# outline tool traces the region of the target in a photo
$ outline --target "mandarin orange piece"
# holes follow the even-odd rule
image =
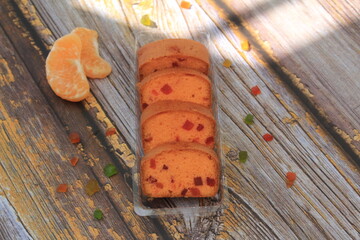
[[[46,75],[49,85],[56,95],[63,99],[74,102],[80,101],[86,98],[90,92],[90,87],[84,71],[80,61],[81,47],[82,47],[80,39],[76,34],[68,34],[56,40],[46,60]]]
[[[75,28],[72,32],[80,38],[82,46],[81,55],[81,63],[83,66],[86,76],[90,78],[104,78],[111,73],[112,69],[109,63],[100,57],[98,47],[98,33],[93,30],[85,28]]]

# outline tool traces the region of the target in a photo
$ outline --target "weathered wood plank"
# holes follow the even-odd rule
[[[359,77],[360,73],[360,57],[358,52],[360,37],[359,6],[353,2],[343,1],[310,0],[302,1],[267,1],[265,5],[264,1],[255,1],[243,0],[240,5],[238,1],[225,0],[221,8],[230,9],[234,15],[239,16],[253,36],[264,40],[269,44],[261,47],[266,51],[266,57],[273,60],[280,65],[283,71],[289,70],[292,74],[291,81],[317,109],[320,114],[338,136],[343,138],[346,143],[351,145],[354,152],[360,157],[360,140],[359,135],[360,123],[359,119],[360,91]]]
[[[359,224],[356,217],[359,213],[359,188],[360,176],[350,158],[328,134],[295,94],[272,74],[268,67],[262,64],[256,52],[245,53],[239,48],[243,35],[237,28],[229,28],[215,4],[210,4],[206,1],[199,1],[200,5],[194,4],[191,10],[179,10],[177,1],[155,1],[153,9],[116,1],[66,1],[48,2],[32,0],[43,23],[31,22],[45,46],[52,43],[55,38],[67,33],[75,26],[85,26],[95,29],[100,33],[101,54],[113,64],[114,72],[108,79],[92,82],[92,89],[96,98],[83,103],[90,110],[86,120],[73,119],[71,115],[83,118],[83,110],[49,96],[50,105],[64,124],[71,129],[79,129],[88,141],[84,143],[85,149],[82,153],[90,167],[84,166],[89,175],[94,174],[103,185],[110,182],[101,176],[101,165],[119,158],[103,151],[110,144],[116,149],[125,140],[132,147],[133,135],[131,128],[134,115],[132,107],[133,95],[131,83],[134,54],[132,33],[147,29],[138,23],[143,13],[150,13],[161,29],[179,30],[195,37],[199,28],[211,33],[214,46],[214,61],[220,82],[220,101],[224,142],[231,148],[226,169],[229,191],[228,209],[212,218],[204,218],[197,221],[190,219],[192,231],[187,229],[182,219],[177,217],[162,217],[157,221],[133,216],[130,190],[126,185],[130,176],[127,166],[131,166],[131,160],[122,157],[119,165],[126,178],[110,179],[113,190],[108,193],[109,200],[98,194],[101,201],[112,201],[117,205],[108,207],[112,209],[119,205],[118,212],[125,210],[126,214],[117,226],[122,230],[127,224],[131,228],[129,232],[140,238],[153,237],[152,231],[164,238],[170,234],[175,238],[213,238],[217,235],[223,239],[272,239],[281,238],[320,239],[324,238],[339,239],[358,238]],[[35,70],[40,64],[28,59],[25,64],[45,95],[52,96],[42,72]],[[112,120],[124,138],[108,142],[101,137],[103,130]],[[285,189],[284,176],[289,169],[295,171],[300,177],[293,189]],[[14,34],[12,40],[23,58],[31,58],[32,54]],[[82,229],[81,219],[71,216],[63,219],[58,225],[65,225],[69,221],[90,236],[94,231]],[[237,151],[246,149],[251,155],[245,166],[235,161]],[[250,112],[256,116],[256,124],[249,127],[242,122],[242,118]],[[36,11],[30,3],[17,1],[22,13]],[[248,89],[254,85],[259,85],[264,93],[253,99]],[[275,141],[268,143],[262,141],[261,137],[267,131],[275,135]],[[220,65],[225,57],[233,61],[232,69],[225,69]],[[101,235],[111,236],[113,232],[97,225]],[[19,203],[14,207],[21,214],[25,214]],[[271,4],[259,5],[269,13]],[[37,230],[28,220],[24,225]],[[6,112],[17,114],[16,110],[7,108]],[[68,148],[61,150],[64,154],[74,150]],[[90,221],[91,215],[85,215],[83,221]],[[25,195],[17,194],[12,202]],[[25,18],[31,19],[35,16],[25,14]],[[59,139],[47,132],[49,138]],[[65,141],[66,137],[62,131],[61,139]],[[92,130],[98,133],[94,139]],[[92,126],[84,131],[83,126]],[[135,226],[147,226],[140,229]],[[76,194],[81,199],[86,197]],[[74,210],[73,205],[68,211]]]
[[[14,239],[25,240],[32,239],[32,238],[28,233],[24,226],[22,224],[18,219],[15,211],[5,197],[2,196],[3,192],[3,191],[0,186],[0,209],[1,213],[0,218],[0,238],[3,239]]]
[[[1,23],[1,41],[3,45],[0,51],[1,61],[1,95],[1,135],[0,139],[1,153],[0,181],[5,195],[16,210],[19,217],[29,230],[31,235],[43,239],[94,239],[98,236],[108,239],[145,239],[160,235],[162,239],[170,235],[155,219],[137,217],[133,211],[130,172],[126,164],[131,162],[130,156],[125,155],[124,151],[116,154],[115,148],[124,148],[119,141],[123,141],[117,135],[110,138],[105,137],[105,114],[95,100],[90,98],[85,105],[65,102],[61,100],[52,93],[46,82],[44,68],[44,57],[38,53],[39,49],[31,45],[30,34],[23,26],[10,5],[5,5],[11,14],[0,13],[5,16]],[[83,189],[87,181],[93,178],[97,179],[102,187],[102,192],[88,198]],[[108,180],[103,174],[102,169],[109,162],[116,164],[122,173]],[[82,143],[76,147],[68,142],[67,135],[71,131],[78,131],[82,137]],[[70,191],[65,194],[55,193],[56,185],[64,182],[70,184]],[[92,214],[95,208],[102,208],[106,218],[102,221],[93,220]],[[74,169],[68,161],[73,154],[81,157],[80,162]],[[96,114],[104,115],[103,122],[94,121]],[[20,28],[14,27],[11,21],[18,21]],[[11,45],[7,35],[15,45],[15,50]],[[110,150],[110,142],[113,143]]]

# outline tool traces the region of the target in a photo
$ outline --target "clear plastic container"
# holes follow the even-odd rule
[[[140,181],[140,164],[141,160],[144,155],[142,148],[140,121],[141,114],[139,94],[136,88],[136,83],[139,81],[137,77],[137,59],[133,66],[136,66],[134,70],[133,85],[136,96],[135,95],[136,122],[134,128],[136,140],[135,148],[136,160],[133,170],[133,193],[134,209],[137,214],[141,216],[150,216],[159,215],[178,214],[196,216],[204,216],[215,212],[222,208],[226,197],[224,172],[225,166],[225,158],[221,149],[221,123],[218,108],[217,93],[219,89],[216,76],[214,69],[212,56],[214,56],[213,46],[208,33],[200,32],[195,36],[191,36],[177,32],[175,34],[162,32],[151,29],[151,30],[136,33],[135,54],[139,48],[151,42],[163,39],[178,38],[192,39],[201,43],[206,46],[210,54],[210,62],[209,77],[212,82],[212,109],[216,121],[215,150],[220,161],[220,185],[219,190],[216,196],[211,198],[149,198],[142,195]]]

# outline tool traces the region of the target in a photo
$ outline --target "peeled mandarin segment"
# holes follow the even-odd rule
[[[107,76],[111,73],[112,69],[109,63],[100,57],[98,49],[98,40],[97,42],[98,35],[96,31],[85,28],[76,28],[71,32],[77,35],[80,39],[82,44],[81,58],[81,62],[84,68],[85,73],[87,77],[92,78],[103,78]]]
[[[48,82],[55,94],[61,98],[69,101],[76,102],[83,100],[90,94],[90,87],[82,66],[80,61],[81,47],[82,47],[81,42],[78,36],[74,34],[68,34],[58,39],[54,44],[46,60],[46,74]]]

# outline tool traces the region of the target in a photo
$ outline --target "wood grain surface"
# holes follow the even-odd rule
[[[191,1],[192,6],[189,10],[179,8],[180,1],[70,0],[65,1],[17,0],[2,0],[0,7],[0,239],[360,239],[359,156],[359,103],[359,5],[354,2],[340,1],[247,1]],[[223,209],[215,214],[200,217],[175,215],[156,217],[140,217],[134,213],[131,170],[136,160],[133,154],[135,138],[134,82],[135,42],[139,33],[154,35],[160,30],[174,37],[187,36],[196,39],[203,32],[210,33],[213,50],[213,64],[219,84],[219,100],[225,168],[227,196]],[[55,40],[80,26],[91,28],[99,33],[100,54],[113,66],[113,72],[108,78],[90,80],[92,96],[79,103],[72,103],[61,100],[51,91],[45,76],[45,59]],[[85,194],[84,187],[91,178],[98,181],[102,191],[90,197]],[[108,163],[114,163],[121,173],[111,178],[104,177],[103,168]],[[296,171],[298,178],[291,189],[286,188],[285,175],[288,171]],[[149,28],[140,24],[140,18],[146,13],[156,22],[157,28]],[[81,134],[81,144],[70,144],[68,134],[74,130]],[[245,164],[237,161],[239,150],[248,150],[249,158]],[[105,216],[100,222],[91,216],[96,208],[102,209]],[[57,193],[56,188],[59,183],[69,184],[69,190],[66,194]],[[249,112],[255,116],[254,125],[246,125],[242,120]],[[240,43],[248,38],[252,50],[243,52]],[[254,98],[249,89],[256,85],[261,88],[262,93]],[[73,155],[81,158],[76,168],[70,165],[69,160]],[[116,127],[118,134],[107,137],[105,133],[108,127]],[[261,136],[270,132],[276,139],[266,143]],[[225,58],[231,60],[232,65],[229,69],[221,65]]]

